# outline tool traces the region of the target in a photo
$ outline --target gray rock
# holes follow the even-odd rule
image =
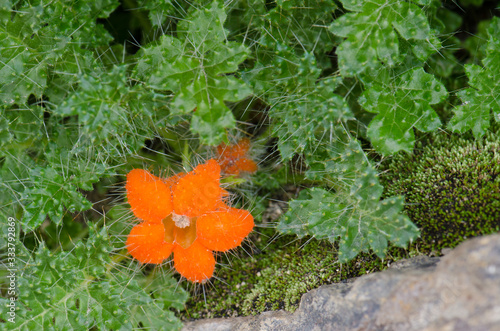
[[[423,256],[394,263],[388,270],[360,277],[351,282],[322,286],[303,295],[299,308],[293,313],[282,311],[267,312],[257,316],[202,320],[186,323],[184,330],[222,331],[237,330],[304,330],[308,331],[325,330],[424,330],[428,331],[449,330],[500,330],[500,234],[472,239],[462,244],[441,258],[431,258]]]

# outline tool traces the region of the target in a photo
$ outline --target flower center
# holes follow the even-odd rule
[[[196,227],[196,217],[191,218],[187,216],[173,213],[166,217],[163,221],[165,232],[164,240],[169,243],[176,243],[185,249],[189,248],[196,239],[197,238]]]
[[[188,216],[175,214],[176,213],[172,213],[172,219],[175,223],[175,225],[179,228],[184,228],[189,226],[190,224],[190,219]]]

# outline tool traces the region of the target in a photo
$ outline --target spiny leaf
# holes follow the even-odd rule
[[[109,73],[102,73],[97,78],[97,73],[93,75],[84,74],[80,76],[78,89],[69,97],[63,101],[61,105],[53,110],[55,113],[66,116],[71,115],[78,115],[78,119],[83,129],[87,131],[88,136],[96,140],[100,140],[105,138],[111,134],[115,134],[120,130],[124,130],[123,125],[128,123],[122,104],[122,100],[128,92],[127,79],[124,66],[118,66],[113,68]]]
[[[340,80],[331,76],[330,78],[322,80],[309,93],[302,96],[297,100],[289,102],[279,103],[272,109],[270,113],[273,118],[280,119],[275,125],[273,133],[279,139],[278,146],[283,160],[290,160],[295,154],[304,152],[308,153],[312,153],[321,142],[321,140],[331,138],[329,132],[331,132],[332,128],[341,125],[342,121],[352,119],[353,116],[346,102],[339,96],[333,93]],[[295,95],[296,98],[301,95]]]
[[[485,51],[486,55],[482,62],[484,66],[472,65],[466,65],[465,68],[470,87],[457,93],[463,103],[454,109],[455,114],[451,119],[448,126],[452,131],[463,133],[469,130],[478,138],[483,136],[490,125],[490,110],[496,121],[500,123],[500,101],[498,97],[500,93],[500,74],[498,70],[500,63],[500,56],[498,51],[500,48],[500,19],[496,16],[492,21],[488,30],[489,38]]]
[[[13,137],[13,136],[9,130],[9,120],[5,117],[3,113],[1,114],[0,115],[0,146],[5,145],[11,141]]]
[[[51,167],[35,167],[30,172],[30,180],[34,182],[34,187],[25,190],[23,194],[23,200],[27,201],[25,204],[25,211],[22,222],[25,227],[32,230],[41,225],[47,216],[58,225],[67,209],[71,212],[87,210],[93,205],[78,191],[74,184],[72,179],[66,177]]]
[[[300,56],[292,49],[288,46],[284,44],[278,43],[271,50],[275,53],[271,56],[258,61],[254,67],[243,74],[243,79],[254,89],[255,93],[271,104],[278,102],[285,102],[287,97],[292,98],[294,94],[298,91],[302,90],[306,93],[314,88],[321,72],[317,65],[316,57],[311,53],[305,53]]]
[[[29,141],[34,142],[42,135],[43,109],[40,107],[22,107],[18,106],[13,108],[9,108],[4,111],[5,118],[8,119],[9,125],[8,127],[11,135],[14,137],[17,144],[24,143]]]
[[[162,273],[156,273],[154,278],[145,278],[140,284],[141,286],[151,293],[153,298],[155,298],[158,302],[162,302],[165,307],[170,307],[177,310],[183,310],[185,301],[188,299],[189,293],[184,290],[180,287],[175,279],[168,275],[166,276]],[[174,293],[172,290],[172,288],[178,288]]]
[[[8,326],[10,330],[42,329],[46,330],[85,329],[95,328],[100,329],[131,330],[140,326],[163,330],[172,330],[181,328],[181,323],[169,309],[168,302],[152,298],[138,283],[134,276],[123,272],[114,273],[111,277],[109,270],[115,266],[109,255],[112,250],[106,228],[99,230],[90,224],[90,235],[86,242],[79,241],[72,250],[67,252],[52,253],[42,244],[32,258],[26,259],[27,263],[19,280],[19,288],[27,289],[19,292],[15,323]],[[169,279],[162,290],[173,295],[175,288],[173,280]],[[0,317],[6,320],[6,309],[1,309]],[[185,297],[185,293],[181,291],[181,297]]]
[[[191,130],[199,134],[204,143],[210,145],[216,145],[220,143],[225,135],[225,129],[235,127],[234,117],[223,101],[235,102],[243,99],[251,93],[251,89],[242,81],[238,78],[229,74],[237,70],[239,64],[248,56],[248,49],[240,43],[226,41],[227,32],[223,27],[226,16],[224,9],[216,1],[205,8],[195,10],[184,20],[180,23],[177,32],[178,38],[163,36],[158,45],[146,48],[138,63],[135,73],[140,79],[145,80],[148,85],[158,90],[169,90],[175,93],[171,106],[172,114],[186,114],[192,116]]]
[[[259,37],[259,29],[262,22],[262,18],[267,12],[266,7],[266,3],[260,0],[238,0],[227,4],[228,17],[224,25],[229,31],[232,37],[241,42],[253,40]]]
[[[461,46],[461,42],[457,37],[453,36],[462,24],[462,17],[456,13],[443,7],[441,3],[434,1],[432,5],[426,7],[426,13],[429,18],[431,26],[439,35],[446,35],[447,37],[442,40],[442,48],[437,52],[431,55],[425,62],[427,66],[427,72],[443,78],[448,78],[454,73],[460,72],[464,69],[454,54]]]
[[[155,93],[141,85],[130,87],[125,72],[125,66],[117,66],[108,72],[99,70],[90,75],[82,75],[82,81],[78,88],[57,107],[53,111],[48,121],[48,132],[51,138],[47,153],[56,155],[68,153],[75,155],[85,156],[98,164],[117,164],[122,163],[124,158],[137,152],[144,144],[145,140],[152,136],[151,128],[161,121],[161,125],[165,125],[164,117],[166,99],[164,95]],[[61,163],[60,160],[53,163]]]
[[[254,24],[258,23],[257,27],[260,31],[261,35],[259,42],[262,46],[271,47],[276,44],[283,44],[293,48],[299,55],[303,52],[314,53],[319,60],[325,67],[330,66],[329,59],[324,55],[334,47],[334,36],[324,27],[332,21],[331,14],[337,7],[333,0],[290,0],[288,1],[277,1],[277,6],[269,11],[264,15],[257,16],[253,20]]]
[[[398,38],[417,41],[412,44],[412,50],[417,57],[424,60],[441,46],[431,30],[427,19],[422,9],[410,2],[395,0],[380,0],[366,1],[342,0],[343,7],[354,12],[345,14],[334,21],[330,27],[330,31],[339,36],[346,38],[337,48],[339,68],[342,76],[352,76],[376,67],[380,61],[388,66],[393,66],[401,62]]]
[[[140,8],[144,9],[149,11],[148,16],[153,26],[157,27],[161,27],[164,23],[169,17],[175,8],[172,4],[172,0],[160,0],[154,1],[142,0],[138,0],[137,3]]]
[[[479,64],[481,59],[485,58],[484,52],[489,38],[488,29],[492,21],[493,20],[482,20],[477,25],[475,33],[469,37],[463,42],[463,46],[470,54],[470,58],[473,59],[475,64]]]
[[[244,79],[251,84],[255,92],[271,105],[270,115],[275,121],[273,127],[273,135],[278,138],[278,146],[283,160],[289,160],[297,153],[313,151],[322,139],[330,136],[329,132],[346,120],[353,119],[353,115],[345,101],[340,96],[333,93],[341,81],[340,77],[330,76],[319,80],[320,72],[314,54],[306,52],[300,56],[286,45],[276,44],[275,56],[271,58],[271,65],[265,65],[258,62],[254,68],[245,73]]]
[[[368,111],[377,114],[368,126],[368,135],[377,151],[385,155],[394,153],[400,150],[412,151],[415,139],[413,128],[426,132],[434,130],[441,125],[440,119],[430,105],[440,103],[448,95],[444,86],[431,75],[424,72],[423,68],[416,68],[387,80],[383,83],[379,82],[374,83],[359,99],[359,103]]]
[[[65,72],[64,78],[58,83],[61,87],[70,81],[75,68],[81,68],[79,64],[88,63],[89,51],[81,48],[81,46],[92,45],[96,47],[108,43],[110,39],[109,35],[103,28],[95,22],[98,17],[106,18],[117,5],[115,0],[106,0],[97,2],[67,1],[66,2],[56,1],[45,3],[41,1],[19,2],[14,9],[9,8],[9,20],[0,20],[0,98],[4,104],[25,103],[29,95],[33,94],[40,98],[48,86],[47,79],[51,74],[58,76],[58,72]],[[68,63],[74,69],[69,71]],[[7,6],[3,5],[3,10],[7,10]]]
[[[346,143],[338,142],[326,147],[330,160],[322,177],[331,180],[331,184],[335,189],[335,193],[316,187],[302,191],[297,199],[290,202],[289,209],[278,225],[278,230],[284,233],[293,233],[301,237],[310,235],[318,239],[327,239],[332,242],[339,241],[339,262],[347,262],[361,252],[366,252],[371,249],[381,258],[385,256],[389,241],[400,247],[405,247],[409,242],[418,236],[418,230],[405,215],[401,214],[404,202],[403,197],[392,197],[381,201],[382,187],[379,183],[375,171],[366,158],[358,143],[351,141]]]

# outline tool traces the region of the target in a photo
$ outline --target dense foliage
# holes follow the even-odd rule
[[[381,158],[412,151],[421,135],[442,129],[481,138],[500,117],[500,17],[494,1],[462,0],[460,8],[438,0],[303,0],[169,1],[124,0],[80,1],[5,0],[0,5],[0,209],[2,233],[14,233],[15,240],[0,238],[0,253],[7,258],[15,242],[15,265],[4,262],[3,276],[16,269],[17,294],[9,295],[9,281],[2,280],[2,305],[16,298],[16,319],[10,322],[7,308],[0,311],[1,326],[10,329],[173,329],[181,326],[173,311],[182,309],[188,295],[170,274],[168,264],[155,268],[142,266],[125,253],[123,240],[132,227],[133,218],[124,205],[122,176],[133,168],[154,169],[157,174],[187,171],[215,154],[215,146],[249,137],[261,170],[253,176],[222,179],[233,193],[234,204],[252,210],[257,223],[269,197],[286,185],[294,185],[300,193],[290,201],[288,210],[277,224],[278,232],[329,241],[338,245],[338,261],[344,263],[367,251],[384,258],[390,244],[403,248],[418,237],[421,231],[404,212],[404,196],[384,194],[377,167]],[[409,188],[389,191],[395,194],[410,194]],[[457,33],[470,27],[466,37]]]

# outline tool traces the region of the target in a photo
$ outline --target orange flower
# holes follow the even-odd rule
[[[254,173],[257,169],[257,164],[251,159],[247,156],[250,146],[250,140],[247,138],[243,138],[236,144],[227,146],[225,143],[220,144],[217,148],[218,161],[221,167],[223,173],[230,175],[239,176],[241,172],[245,172]]]
[[[213,159],[197,166],[193,171],[186,174],[182,173],[166,179],[159,178],[144,170],[134,169],[127,176],[126,188],[128,200],[134,215],[145,221],[133,227],[127,239],[126,245],[130,254],[142,263],[158,264],[168,258],[173,251],[174,257],[174,268],[183,276],[193,282],[203,282],[212,277],[215,267],[213,251],[222,252],[238,247],[252,230],[254,225],[253,217],[248,211],[229,207],[223,200],[227,193],[220,185],[220,165]]]

